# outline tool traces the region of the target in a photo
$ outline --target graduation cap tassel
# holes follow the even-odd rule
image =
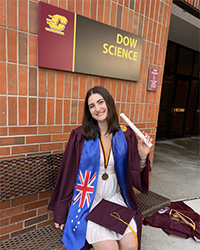
[[[128,226],[133,233],[136,239],[136,250],[138,250],[138,240],[136,232],[134,231],[130,225],[120,218],[120,216],[117,212],[113,212],[112,215],[110,212],[110,215],[120,221]],[[117,215],[114,215],[115,214]]]

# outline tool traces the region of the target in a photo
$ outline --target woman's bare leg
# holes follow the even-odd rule
[[[136,250],[136,243],[137,245],[135,235],[133,233],[129,233],[127,234],[120,240],[119,241],[119,250]]]
[[[119,250],[118,242],[114,240],[105,240],[107,241],[102,241],[92,244],[93,245],[93,249],[96,250]]]

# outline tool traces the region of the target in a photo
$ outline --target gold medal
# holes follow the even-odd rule
[[[102,175],[102,179],[105,180],[107,180],[109,176],[107,175],[109,174],[105,173]]]

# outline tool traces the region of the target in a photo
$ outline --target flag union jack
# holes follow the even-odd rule
[[[90,179],[91,173],[92,172],[87,170],[85,173],[85,175],[83,179],[83,175],[81,171],[79,173],[79,177],[80,183],[77,184],[76,190],[78,193],[75,198],[73,204],[74,204],[79,201],[79,207],[82,208],[83,208],[85,203],[86,201],[89,208],[89,206],[91,201],[90,196],[91,192],[92,194],[94,190],[94,186],[91,186],[91,185],[94,181],[96,178],[96,172]]]

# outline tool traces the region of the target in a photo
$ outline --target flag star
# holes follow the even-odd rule
[[[80,221],[78,221],[77,224],[80,224]]]
[[[71,220],[71,223],[73,223],[73,220]]]
[[[78,213],[80,213],[81,209],[78,209]]]
[[[78,218],[78,215],[75,217]]]

